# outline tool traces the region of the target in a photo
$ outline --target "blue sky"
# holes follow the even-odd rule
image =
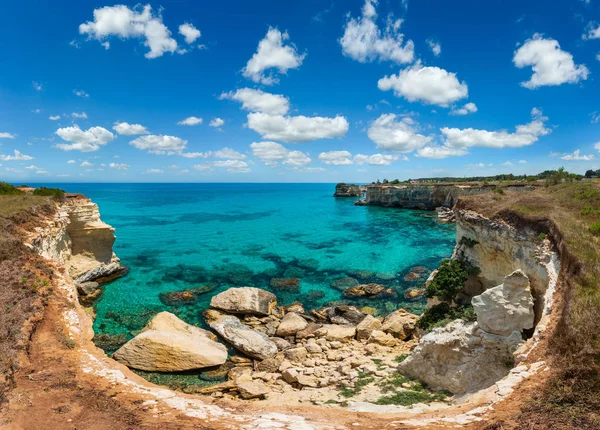
[[[274,1],[223,1],[216,3],[180,0],[176,2],[126,3],[119,4],[93,1],[11,2],[0,17],[0,157],[0,179],[13,182],[202,181],[334,182],[450,175],[462,176],[536,172],[561,166],[576,172],[600,168],[600,51],[600,0],[528,1],[354,1],[308,0],[297,3]]]

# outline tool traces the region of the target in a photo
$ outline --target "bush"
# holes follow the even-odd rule
[[[0,182],[0,195],[14,195],[23,194],[23,192],[12,185],[5,182]]]
[[[470,273],[474,269],[468,263],[457,260],[444,260],[441,264],[435,277],[427,288],[426,293],[427,298],[438,297],[446,301],[452,300],[457,293],[462,289]]]
[[[493,191],[493,192],[498,194],[503,195],[505,194],[505,190],[502,188],[495,188]]]
[[[59,201],[63,199],[65,192],[62,190],[57,188],[53,188],[39,187],[34,190],[32,194],[36,196],[49,196],[54,198],[55,200]]]
[[[443,302],[426,310],[417,323],[418,327],[427,331],[437,327],[443,326],[452,321],[457,319],[461,319],[465,321],[476,321],[476,315],[472,305],[463,305],[452,307],[447,303]]]
[[[600,221],[592,224],[589,229],[591,233],[597,236],[600,236]]]

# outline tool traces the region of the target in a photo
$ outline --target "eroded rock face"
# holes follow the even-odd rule
[[[225,346],[214,341],[214,337],[211,333],[188,324],[168,312],[161,312],[135,337],[114,353],[113,358],[129,367],[141,370],[167,372],[191,370],[220,365],[226,361],[228,353]]]
[[[269,339],[267,335],[242,324],[238,318],[234,316],[224,316],[214,321],[210,322],[210,327],[235,348],[247,355],[251,357],[263,360],[274,356],[278,351],[277,345]]]
[[[228,312],[235,313],[268,316],[277,304],[275,295],[267,291],[261,289],[250,287],[243,287],[239,288],[231,288],[212,297],[210,306]]]
[[[352,184],[338,183],[335,190],[334,197],[362,197],[363,193],[360,186]]]
[[[472,304],[476,313],[479,326],[486,332],[499,335],[508,336],[514,331],[520,332],[525,329],[531,329],[534,325],[534,319],[533,298],[531,294],[529,279],[520,269],[505,278],[502,284],[487,290],[480,295],[473,297]]]

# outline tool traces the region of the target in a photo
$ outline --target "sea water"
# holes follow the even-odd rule
[[[212,296],[231,287],[252,286],[273,291],[282,305],[300,301],[309,311],[333,302],[343,302],[384,314],[401,307],[418,314],[424,309],[425,298],[410,302],[403,297],[407,289],[422,287],[429,272],[452,253],[455,237],[455,226],[438,222],[434,212],[354,205],[355,198],[333,198],[334,184],[290,184],[238,183],[164,184],[60,184],[68,192],[81,192],[98,204],[102,220],[116,228],[115,253],[129,269],[127,275],[103,287],[103,294],[95,304],[97,316],[94,325],[96,334],[120,335],[121,342],[134,336],[156,313],[166,310],[195,325],[205,327],[202,312],[207,309]],[[362,283],[377,283],[391,289],[392,294],[379,298],[345,298],[340,287],[331,287],[336,280],[350,278]],[[271,288],[272,278],[298,278],[301,285],[299,291]],[[166,300],[164,293],[194,289],[193,300],[178,302]],[[416,276],[407,276],[416,265],[421,267]],[[109,354],[113,352],[110,345],[102,344]]]

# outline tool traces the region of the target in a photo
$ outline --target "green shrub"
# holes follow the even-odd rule
[[[597,236],[600,236],[600,221],[592,224],[589,229],[591,233]]]
[[[505,194],[505,190],[502,188],[495,188],[493,191],[493,192],[498,194],[503,195]]]
[[[56,188],[39,187],[34,190],[32,194],[38,196],[49,196],[54,198],[55,200],[59,201],[63,199],[65,193],[63,190]]]
[[[23,192],[12,185],[5,182],[0,182],[0,195],[14,195],[23,194]]]
[[[476,315],[473,308],[470,304],[451,307],[448,303],[442,302],[427,309],[418,321],[416,325],[420,328],[428,331],[436,327],[444,326],[448,323],[459,318],[465,321],[476,321]]]
[[[441,264],[435,277],[427,288],[426,293],[427,298],[438,297],[446,301],[452,300],[456,294],[462,289],[468,277],[471,273],[476,274],[475,268],[465,262],[457,260],[444,260]]]
[[[538,239],[540,242],[546,239],[547,235],[547,234],[542,232],[538,235]]]

